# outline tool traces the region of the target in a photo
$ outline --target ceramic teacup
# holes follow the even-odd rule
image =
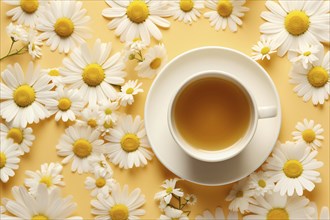
[[[185,80],[174,93],[169,105],[168,112],[168,123],[169,129],[174,139],[184,152],[196,159],[207,162],[217,162],[227,160],[237,155],[249,144],[255,133],[258,124],[258,120],[268,118],[275,117],[277,114],[277,108],[274,106],[258,106],[252,94],[248,89],[246,83],[240,80],[231,74],[225,72],[214,70],[208,70],[196,74]],[[249,119],[246,130],[242,136],[233,144],[223,149],[215,150],[206,150],[197,146],[193,146],[190,142],[185,139],[179,129],[175,117],[175,105],[177,107],[179,98],[186,89],[191,85],[205,79],[219,79],[235,85],[246,98],[248,105]]]

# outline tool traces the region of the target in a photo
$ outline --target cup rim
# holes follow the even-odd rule
[[[224,71],[214,70],[205,70],[192,75],[182,82],[178,88],[173,94],[168,107],[167,119],[170,132],[172,136],[175,141],[185,153],[194,158],[201,161],[208,162],[218,162],[222,161],[227,160],[239,154],[249,143],[252,139],[256,130],[258,121],[258,115],[257,104],[252,94],[240,80],[236,77]],[[184,139],[179,133],[176,127],[174,119],[174,106],[175,102],[179,95],[183,90],[187,86],[196,80],[211,77],[215,77],[228,79],[240,87],[243,91],[249,100],[251,113],[250,125],[247,131],[243,137],[237,142],[233,145],[221,150],[213,151],[209,151],[195,148],[191,146]],[[240,143],[242,139],[245,142]]]

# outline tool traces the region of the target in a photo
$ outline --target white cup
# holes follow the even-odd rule
[[[234,76],[230,74],[221,71],[213,70],[203,71],[192,76],[186,80],[182,84],[174,94],[170,102],[168,110],[168,123],[169,129],[174,139],[177,143],[183,150],[185,152],[192,157],[198,160],[208,162],[217,162],[227,160],[235,156],[241,152],[249,143],[253,137],[256,130],[259,119],[275,117],[277,114],[277,110],[276,106],[258,106],[251,92],[247,88],[244,83]],[[250,124],[244,136],[232,145],[224,149],[215,151],[211,151],[200,149],[197,147],[191,146],[181,135],[178,130],[176,126],[174,114],[174,107],[177,100],[183,90],[189,85],[194,82],[206,78],[218,78],[226,80],[233,83],[241,89],[246,96],[249,102],[250,110]]]

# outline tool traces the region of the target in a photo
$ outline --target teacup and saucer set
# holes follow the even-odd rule
[[[184,53],[176,57],[163,68],[154,81],[149,91],[145,107],[145,125],[151,147],[161,163],[177,176],[188,181],[203,185],[215,186],[227,184],[237,181],[247,176],[258,168],[268,157],[277,141],[281,124],[281,108],[279,98],[274,84],[268,74],[260,65],[244,54],[232,49],[220,47],[202,47]],[[221,143],[229,145],[224,148],[207,148],[207,144],[212,143],[213,139],[220,142],[217,146]],[[212,99],[212,106],[208,107],[208,99]],[[203,112],[203,116],[199,115],[199,111]],[[216,109],[212,114],[212,108]],[[203,122],[200,118],[206,118]],[[209,122],[205,122],[208,118]]]

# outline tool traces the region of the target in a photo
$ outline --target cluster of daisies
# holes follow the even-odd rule
[[[154,197],[155,200],[159,201],[159,209],[165,213],[161,215],[159,219],[162,220],[169,220],[173,219],[188,220],[188,217],[191,211],[185,209],[187,208],[185,207],[195,205],[197,201],[197,197],[193,194],[185,194],[181,188],[176,188],[176,185],[179,179],[176,178],[172,179],[168,179],[160,186],[164,189],[161,191],[156,193]]]
[[[204,14],[204,17],[210,20],[210,25],[215,27],[216,30],[229,28],[233,32],[237,31],[237,26],[243,24],[241,19],[248,10],[248,8],[244,6],[245,0],[179,0],[178,1],[138,0],[123,1],[119,0],[104,0],[110,6],[102,11],[103,16],[112,20],[108,25],[109,29],[115,29],[115,35],[119,37],[122,42],[129,42],[137,38],[141,38],[148,46],[152,37],[159,41],[162,39],[162,34],[159,28],[170,28],[170,22],[165,18],[172,17],[176,20],[190,24],[201,16],[201,11],[205,6],[211,10]],[[8,28],[9,34],[14,42],[20,40],[29,46],[21,48],[23,49],[10,52],[4,57],[20,54],[28,47],[29,52],[33,58],[41,56],[41,51],[42,41],[46,41],[46,45],[53,51],[57,49],[61,53],[68,53],[78,45],[84,43],[86,39],[91,37],[90,31],[88,25],[91,18],[87,15],[87,10],[82,7],[82,2],[78,1],[61,1],[39,0],[4,0],[3,2],[15,7],[10,10],[5,14],[18,24]],[[28,36],[23,26],[31,28],[31,32]],[[13,38],[17,33],[19,37]]]
[[[136,45],[143,45],[143,41],[136,41],[127,45],[125,52],[117,53],[111,56],[111,43],[103,43],[97,39],[92,49],[85,43],[75,49],[70,56],[63,60],[63,67],[41,70],[39,66],[34,67],[33,62],[29,63],[28,69],[25,74],[19,64],[10,65],[2,72],[1,93],[1,116],[6,122],[1,125],[1,140],[5,140],[1,152],[1,178],[2,182],[7,182],[9,177],[14,175],[13,170],[17,169],[19,161],[18,156],[28,152],[35,138],[29,125],[54,115],[55,121],[74,122],[65,131],[56,147],[58,156],[64,157],[62,163],[66,164],[72,160],[72,171],[80,173],[89,172],[91,165],[88,159],[94,156],[101,158],[106,157],[114,164],[126,169],[146,165],[152,156],[144,127],[144,123],[140,116],[134,117],[123,113],[123,107],[134,104],[134,96],[143,91],[138,80],[129,80],[125,83],[125,57],[141,55],[137,68],[139,77],[154,77],[166,61],[166,51],[164,45],[157,45],[149,49],[144,58],[141,50],[137,50]]]
[[[72,216],[78,204],[72,202],[72,195],[64,198],[61,195],[61,191],[60,186],[64,186],[63,177],[61,174],[63,167],[57,163],[46,163],[41,165],[41,169],[34,172],[32,171],[26,171],[27,177],[24,182],[25,186],[14,186],[12,189],[14,200],[3,198],[1,202],[4,206],[1,206],[1,210],[0,219],[30,219],[34,220],[53,219],[84,219],[79,216]]]
[[[328,1],[293,1],[279,0],[278,3],[271,1],[266,1],[266,7],[270,10],[261,13],[261,17],[267,22],[261,25],[260,30],[262,34],[260,41],[252,47],[252,58],[256,60],[271,59],[271,54],[276,53],[282,57],[287,53],[289,59],[293,66],[289,75],[291,83],[296,85],[294,91],[306,102],[311,99],[314,105],[323,104],[325,100],[328,100],[330,92],[330,56],[328,51],[324,56],[324,48],[321,43],[329,44],[330,35],[330,9]]]
[[[63,168],[61,164],[57,163],[46,163],[41,165],[41,169],[36,171],[26,171],[27,177],[24,182],[25,186],[16,186],[11,189],[15,200],[3,198],[1,202],[4,206],[1,206],[0,219],[30,219],[34,220],[55,219],[84,219],[79,216],[72,216],[77,206],[73,201],[71,196],[64,198],[61,197],[61,191],[60,187],[65,185],[61,173]],[[112,178],[112,171],[109,165],[105,163],[101,163],[94,160],[95,165],[92,171],[95,175],[96,179],[87,176],[85,183],[87,189],[92,190],[91,195],[95,198],[90,202],[93,208],[92,212],[97,218],[118,220],[132,218],[136,218],[146,212],[142,209],[138,209],[145,203],[145,197],[138,188],[129,193],[127,184],[121,189],[120,185]]]
[[[0,61],[4,59],[12,56],[24,54],[24,53],[28,52],[32,58],[32,59],[39,58],[40,58],[42,54],[41,51],[41,47],[43,43],[39,36],[37,31],[33,28],[28,28],[21,25],[10,23],[6,28],[7,33],[8,35],[11,39],[11,44],[8,53],[0,58]],[[15,44],[19,44],[19,46],[15,46]]]
[[[312,120],[303,119],[303,122],[298,122],[296,126],[296,131],[292,132],[294,142],[277,143],[271,155],[259,171],[256,171],[247,177],[234,184],[226,199],[229,203],[229,213],[225,216],[224,211],[221,207],[217,207],[214,213],[206,210],[200,215],[196,216],[195,220],[230,219],[239,219],[239,215],[243,215],[243,219],[304,219],[329,219],[329,211],[328,207],[322,207],[319,215],[316,205],[304,196],[304,190],[311,191],[315,189],[315,183],[321,183],[320,173],[316,170],[322,167],[323,163],[315,159],[324,137],[321,135],[324,131],[321,125],[316,123]],[[155,199],[160,201],[160,208],[166,215],[161,215],[160,219],[178,219],[182,220],[187,219],[190,212],[181,210],[185,205],[194,204],[198,199],[193,195],[189,195],[182,200],[184,194],[181,188],[176,188],[177,179],[166,180],[162,186],[164,190],[155,194]]]
[[[321,141],[325,138],[321,135],[324,131],[321,125],[316,123],[312,120],[303,119],[303,122],[298,122],[296,126],[296,131],[292,132],[294,142],[289,141],[285,143],[277,143],[272,153],[260,170],[253,173],[248,177],[235,184],[225,200],[230,202],[229,207],[230,210],[239,212],[244,215],[244,219],[318,219],[316,211],[313,204],[303,195],[305,190],[310,192],[314,190],[315,184],[321,182],[320,174],[317,169],[323,167],[323,162],[317,160],[318,148],[321,147]]]

